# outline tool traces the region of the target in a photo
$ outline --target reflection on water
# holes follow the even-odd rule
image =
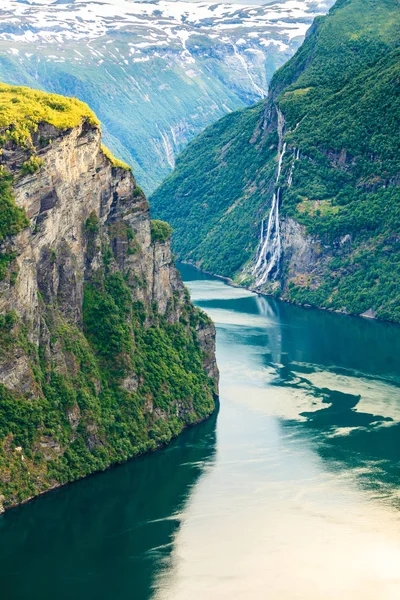
[[[187,430],[175,441],[166,448],[40,497],[31,503],[6,513],[0,519],[0,597],[5,600],[96,599],[119,599],[145,600],[151,597],[153,583],[158,571],[173,568],[171,553],[173,540],[182,523],[186,502],[196,481],[212,467],[215,453],[215,415],[205,423]]]
[[[391,600],[400,597],[399,451],[400,447],[400,331],[398,327],[294,307],[233,288],[183,266],[182,273],[196,303],[209,313],[218,326],[218,357],[221,373],[221,409],[217,429],[217,455],[214,468],[194,489],[186,509],[185,523],[175,537],[173,552],[175,566],[158,576],[156,600],[252,598],[306,599]]]
[[[289,306],[276,300],[258,297],[182,265],[182,273],[196,303],[211,315],[217,326],[217,352],[221,375],[221,413],[202,425],[189,430],[166,449],[47,495],[0,518],[0,588],[6,600],[65,598],[181,600],[262,600],[400,600],[400,327]]]

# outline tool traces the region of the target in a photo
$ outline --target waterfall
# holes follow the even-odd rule
[[[293,173],[295,166],[295,161],[300,159],[300,150],[295,148],[294,147],[293,154],[293,161],[291,166],[289,175],[288,180],[288,187],[290,188],[292,184],[293,180]]]
[[[256,262],[252,272],[256,276],[255,286],[259,287],[267,282],[268,279],[275,278],[279,273],[282,248],[281,243],[279,211],[281,200],[281,188],[278,186],[273,195],[266,232],[265,229],[265,220],[262,219],[260,241],[256,256]],[[282,144],[284,124],[284,118],[282,113],[278,110],[279,160],[277,174],[275,184],[277,185],[279,181],[281,173],[283,161],[287,146],[286,142]],[[294,149],[293,154],[293,161],[288,180],[288,186],[291,187],[295,161],[299,159],[301,151]]]
[[[263,285],[269,279],[271,275],[275,276],[279,270],[279,266],[281,254],[281,242],[279,218],[279,209],[281,197],[281,188],[279,187],[273,195],[271,207],[268,219],[267,231],[265,233],[265,221],[263,220],[261,226],[261,238],[257,253],[257,259],[253,272],[256,276],[256,287]],[[276,185],[280,177],[284,156],[286,151],[286,143],[284,143],[279,157],[278,170],[276,180]]]

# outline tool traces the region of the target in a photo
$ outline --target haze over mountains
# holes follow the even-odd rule
[[[96,2],[53,0],[26,2],[4,0],[0,9],[0,79],[6,83],[23,84],[77,97],[87,102],[97,113],[102,123],[106,143],[122,158],[132,165],[139,182],[149,192],[174,168],[176,154],[198,133],[227,112],[253,103],[265,97],[273,72],[295,52],[315,16],[327,12],[333,1],[291,0],[264,4],[185,2],[129,2],[125,0],[100,0]]]

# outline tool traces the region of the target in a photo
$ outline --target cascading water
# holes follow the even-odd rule
[[[256,263],[253,269],[253,273],[256,277],[255,286],[259,287],[266,283],[268,279],[275,278],[279,272],[282,248],[281,242],[279,212],[281,197],[281,189],[279,186],[274,193],[272,200],[266,232],[265,229],[265,219],[262,220],[260,242],[257,252],[257,256]],[[278,170],[276,180],[277,185],[280,178],[283,161],[287,146],[286,143],[282,143],[284,120],[282,113],[278,110],[279,157]],[[292,182],[294,162],[299,159],[300,154],[299,150],[294,149],[294,160],[290,172],[288,182],[289,188]]]
[[[268,220],[267,230],[265,234],[264,220],[263,219],[261,230],[261,237],[256,264],[253,272],[257,275],[256,284],[257,287],[265,283],[272,274],[276,274],[279,269],[279,265],[281,252],[281,244],[279,218],[279,207],[280,203],[281,189],[277,188],[276,192],[274,193]],[[277,183],[280,176],[283,160],[286,150],[286,143],[284,143],[279,159],[278,170],[276,181]]]
[[[290,188],[292,184],[293,180],[293,173],[295,166],[295,161],[300,159],[300,150],[295,148],[294,147],[293,154],[293,159],[294,159],[292,163],[288,179],[288,187]]]

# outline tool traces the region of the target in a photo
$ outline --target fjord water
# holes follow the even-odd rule
[[[236,288],[183,265],[180,270],[196,304],[209,313],[217,325],[217,354],[221,375],[220,411],[206,422],[188,430],[166,448],[53,492],[0,517],[0,591],[4,600],[84,598],[146,600],[255,600],[269,598],[276,600],[399,600],[400,590],[400,327],[393,325],[298,308]]]

